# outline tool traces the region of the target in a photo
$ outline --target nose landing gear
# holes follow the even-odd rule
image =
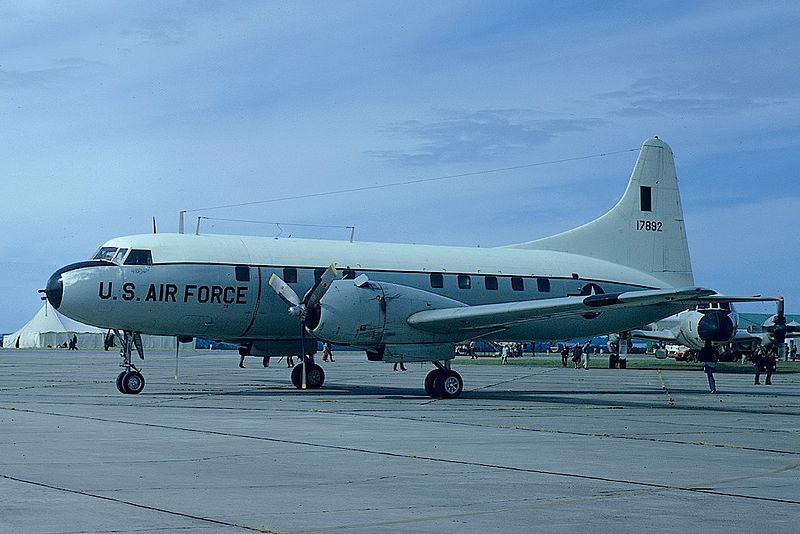
[[[141,359],[145,359],[140,334],[128,331],[124,331],[122,336],[116,329],[115,334],[121,345],[120,356],[123,360],[119,365],[125,369],[117,376],[116,382],[116,386],[119,391],[124,394],[138,394],[144,389],[145,383],[144,377],[138,369],[131,361],[131,356],[134,346]]]

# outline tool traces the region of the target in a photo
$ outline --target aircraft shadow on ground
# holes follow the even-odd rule
[[[190,384],[183,384],[188,389],[158,392],[158,396],[213,397],[244,397],[307,398],[318,401],[335,400],[351,397],[372,397],[390,400],[415,400],[455,405],[477,401],[495,402],[499,401],[517,404],[532,404],[617,409],[632,408],[643,409],[704,411],[761,414],[793,414],[795,409],[790,406],[770,409],[735,405],[737,396],[750,397],[771,397],[775,401],[797,402],[800,393],[784,392],[775,389],[749,390],[740,389],[724,391],[716,396],[709,396],[708,391],[699,386],[695,389],[669,389],[671,396],[680,395],[695,396],[699,398],[678,398],[673,406],[668,403],[664,389],[643,388],[621,391],[608,389],[575,391],[555,390],[465,390],[459,399],[446,400],[432,399],[422,392],[422,388],[385,385],[359,385],[340,383],[328,383],[321,389],[304,392],[291,387],[268,384],[253,384],[246,389],[233,391],[192,389]],[[709,404],[707,399],[722,399],[721,405]],[[691,404],[699,399],[703,398],[702,403]],[[611,395],[615,398],[597,398]]]

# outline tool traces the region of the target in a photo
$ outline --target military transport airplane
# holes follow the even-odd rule
[[[714,302],[707,302],[673,316],[625,333],[631,338],[667,343],[684,345],[694,352],[699,351],[707,340],[717,345],[759,343],[765,347],[775,346],[781,359],[784,355],[786,337],[800,336],[800,324],[793,322],[787,323],[784,311],[784,300],[779,297],[753,297],[735,299],[739,301],[777,301],[777,313],[756,328],[739,328],[738,315],[730,301]],[[617,343],[619,336],[609,338],[611,343]]]
[[[178,336],[180,340],[202,337],[237,344],[242,354],[267,355],[303,354],[303,365],[294,368],[291,381],[298,387],[319,388],[324,382],[324,371],[313,361],[318,339],[363,350],[371,361],[432,362],[435,367],[425,378],[425,392],[432,397],[452,398],[461,395],[463,380],[451,367],[455,344],[478,338],[502,341],[576,338],[630,330],[698,305],[723,299],[710,289],[695,288],[672,150],[657,137],[645,140],[623,197],[608,213],[582,226],[544,239],[494,248],[476,248],[209,235],[155,234],[121,237],[105,242],[91,260],[62,267],[51,276],[44,291],[51,305],[69,318],[116,331],[122,342],[122,370],[116,382],[120,392],[134,394],[142,391],[145,379],[130,359],[134,347],[141,355],[141,333]]]

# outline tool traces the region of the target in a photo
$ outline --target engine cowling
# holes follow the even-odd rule
[[[689,311],[680,315],[679,341],[688,346],[702,346],[705,341],[724,343],[731,341],[736,333],[738,322],[738,315],[734,312],[722,310],[706,310],[702,311]]]
[[[407,318],[418,311],[467,306],[462,302],[419,289],[391,283],[370,281],[359,277],[355,280],[335,280],[321,300],[312,325],[308,325],[309,331],[317,337],[338,344],[349,345],[368,351],[381,352],[386,345],[443,343],[458,341],[462,334],[453,334],[452,338],[423,331],[408,325]]]

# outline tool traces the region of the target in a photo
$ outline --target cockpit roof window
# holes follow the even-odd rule
[[[131,249],[124,263],[126,265],[152,265],[152,256],[150,250],[140,249]]]
[[[108,261],[112,261],[118,249],[115,247],[101,247],[94,256],[93,259],[97,260]]]

